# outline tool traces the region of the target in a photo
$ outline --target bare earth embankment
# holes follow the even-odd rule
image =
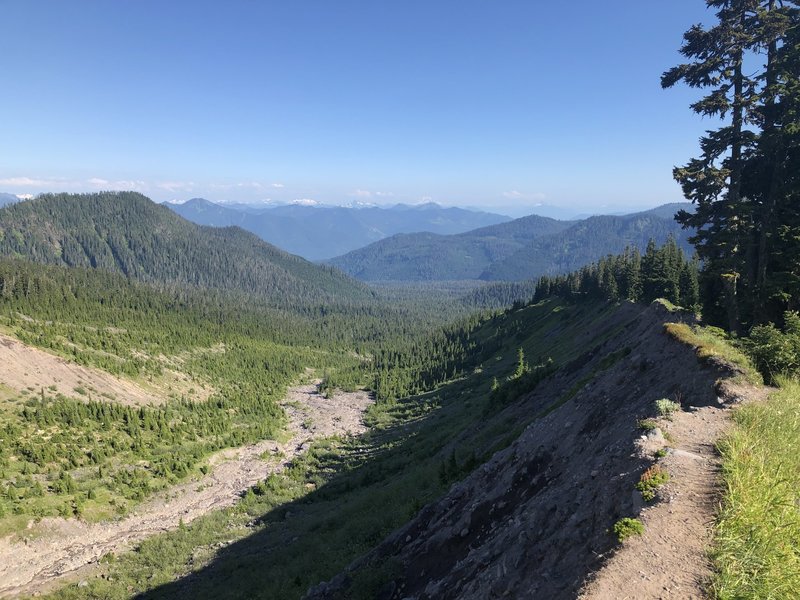
[[[412,520],[392,533],[372,551],[358,558],[332,579],[308,590],[307,600],[337,600],[350,597],[354,583],[389,563],[393,567],[378,596],[388,599],[482,600],[486,598],[609,599],[702,598],[710,567],[707,556],[719,495],[719,464],[714,445],[728,427],[730,406],[763,393],[729,381],[735,370],[719,361],[700,361],[694,348],[665,333],[664,322],[684,318],[656,304],[646,308],[625,304],[588,329],[577,342],[588,349],[504,410],[541,414],[511,444],[453,486],[442,498],[423,507]],[[670,474],[670,482],[658,491],[659,502],[646,503],[636,485],[655,462]],[[612,529],[621,518],[641,518],[646,532],[619,545]],[[659,416],[658,402],[667,399],[679,407],[670,420]],[[652,419],[665,434],[645,431],[642,422]]]
[[[137,406],[162,404],[170,400],[163,391],[148,390],[133,381],[115,376],[101,370],[84,366],[23,343],[9,336],[0,334],[0,382],[18,393],[27,390],[36,394],[45,389],[48,395],[59,393],[74,398],[105,397],[119,403]],[[196,401],[206,400],[214,390],[208,385],[200,385],[191,379],[189,375],[165,368],[164,383],[169,385],[175,392],[186,393],[190,390],[191,397]]]
[[[582,591],[581,600],[667,599],[671,598],[698,599],[705,598],[707,586],[712,574],[712,565],[707,553],[713,542],[713,526],[722,492],[720,488],[720,457],[714,446],[730,425],[730,402],[761,400],[767,395],[769,389],[724,382],[721,399],[727,403],[716,406],[695,407],[675,413],[670,420],[660,419],[660,425],[672,441],[670,451],[660,464],[670,473],[671,479],[658,493],[659,502],[643,509],[639,516],[645,527],[644,535],[631,537],[616,551]],[[657,434],[643,437],[639,446],[640,453],[645,456],[665,446],[664,438]]]
[[[290,389],[283,404],[289,417],[289,440],[284,443],[268,440],[240,448],[221,451],[210,458],[211,472],[203,478],[174,487],[159,494],[148,502],[137,507],[134,513],[118,521],[89,524],[73,519],[48,518],[37,524],[23,543],[11,536],[0,540],[0,595],[4,597],[35,593],[91,567],[104,555],[110,552],[119,553],[129,549],[137,542],[151,535],[177,528],[181,522],[188,523],[210,511],[233,505],[241,493],[273,473],[282,469],[314,439],[339,434],[357,434],[363,432],[362,414],[372,400],[366,392],[340,393],[328,399],[317,393],[318,381]]]

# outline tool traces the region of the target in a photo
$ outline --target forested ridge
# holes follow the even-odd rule
[[[504,216],[452,207],[446,208],[433,203],[412,206],[400,205],[389,207],[344,207],[288,205],[269,206],[219,205],[197,197],[183,204],[166,204],[169,208],[190,221],[203,225],[223,226],[236,225],[254,233],[263,239],[285,250],[312,260],[320,260],[340,255],[394,234],[424,231],[441,234],[452,234],[511,219]]]
[[[619,253],[627,246],[634,246],[643,252],[650,238],[663,244],[671,234],[682,248],[688,250],[687,235],[674,220],[670,211],[655,210],[623,216],[596,216],[577,221],[559,221],[534,215],[456,235],[446,236],[423,233],[394,236],[328,261],[346,272],[364,281],[387,280],[426,281],[467,279],[491,281],[520,281],[546,275],[565,274],[605,255]]]
[[[425,281],[444,280],[478,279],[484,269],[494,262],[510,255],[530,240],[539,236],[559,232],[567,227],[569,223],[535,215],[530,216],[456,235],[445,235],[429,233],[398,234],[335,258],[327,262],[364,281],[387,280]]]
[[[691,310],[697,309],[700,300],[699,287],[699,261],[695,258],[689,259],[672,237],[660,249],[651,238],[643,256],[636,247],[626,249],[622,254],[609,255],[566,275],[543,276],[537,280],[533,298],[534,302],[553,296],[568,299],[604,300],[615,302],[622,300],[647,303],[660,298]]]
[[[303,259],[289,254],[238,228],[201,227],[183,219],[165,207],[157,205],[141,194],[130,192],[106,192],[95,194],[47,194],[0,209],[0,255],[19,257],[42,263],[95,268],[121,273],[130,278],[165,286],[171,285],[233,290],[258,294],[278,305],[286,307],[368,301],[373,294],[361,284],[328,267],[314,265]]]
[[[613,216],[607,215],[590,217],[573,225],[559,234],[546,236],[534,240],[510,256],[492,264],[480,275],[483,280],[518,280],[535,278],[541,275],[557,275],[567,273],[607,255],[620,253],[628,246],[644,253],[650,240],[662,245],[672,236],[679,247],[687,251],[691,248],[686,239],[686,232],[680,230],[671,216],[666,218],[650,212],[624,216]]]

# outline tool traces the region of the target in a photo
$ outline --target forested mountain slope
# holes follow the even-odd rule
[[[634,246],[643,251],[651,238],[660,244],[670,235],[675,236],[681,246],[687,249],[686,234],[672,218],[660,215],[671,213],[673,204],[648,211],[624,216],[597,216],[578,221],[558,221],[535,215],[453,236],[436,236],[428,234],[397,235],[328,261],[355,277],[366,281],[387,280],[422,281],[433,280],[475,279],[512,281],[535,278],[544,274],[566,273],[607,255],[619,253],[627,246]]]
[[[311,260],[324,259],[343,254],[394,234],[426,231],[439,234],[455,234],[479,227],[511,220],[501,215],[452,207],[448,208],[432,203],[421,205],[398,205],[390,207],[324,207],[296,205],[257,207],[242,205],[219,205],[199,197],[182,204],[166,204],[169,208],[190,221],[203,225],[221,226],[236,225],[254,233],[263,239],[283,249]]]
[[[393,236],[329,261],[333,265],[358,278],[366,281],[385,280],[405,280],[412,281],[478,279],[490,265],[512,255],[530,241],[543,236],[556,235],[570,226],[570,222],[560,221],[535,215],[530,215],[510,222],[486,227],[460,234],[447,236],[428,233],[405,234]]]
[[[15,195],[6,193],[0,193],[0,207],[18,202],[19,198]]]
[[[540,321],[537,306],[523,308],[505,323],[518,322],[521,344],[532,326],[536,331],[532,339],[541,349],[550,341],[553,352],[568,351],[560,369],[525,394],[523,386],[494,410],[536,416],[522,434],[512,443],[450,488],[446,495],[422,508],[416,516],[328,583],[313,588],[306,598],[320,600],[379,597],[396,600],[403,598],[479,599],[495,597],[522,598],[575,598],[589,574],[599,568],[615,546],[614,525],[623,518],[637,517],[645,504],[636,483],[660,458],[672,452],[660,432],[647,438],[649,446],[640,446],[641,419],[657,417],[656,400],[677,399],[682,407],[714,406],[718,413],[718,366],[702,366],[691,348],[664,334],[663,322],[682,318],[655,304],[648,308],[626,303],[614,310],[572,306],[559,322]],[[694,597],[697,590],[690,577],[670,578],[673,597]],[[705,548],[692,558],[703,564]],[[503,385],[488,397],[503,396]],[[642,597],[658,597],[641,587]],[[571,343],[564,339],[568,332],[575,332]],[[680,447],[681,439],[672,439],[672,445]]]
[[[201,227],[182,218],[138,193],[120,192],[79,195],[49,194],[0,209],[0,255],[24,258],[41,263],[95,268],[119,272],[131,278],[160,285],[182,285],[255,293],[282,306],[371,300],[372,294],[361,284],[328,267],[321,267],[279,249],[238,228]]]
[[[671,236],[675,237],[681,247],[691,254],[692,249],[687,240],[687,233],[670,217],[661,217],[655,211],[625,216],[595,216],[576,223],[559,234],[535,239],[509,256],[492,263],[481,274],[480,279],[514,281],[570,272],[609,254],[619,254],[627,247],[634,247],[643,252],[651,238],[660,246]]]
[[[636,482],[656,460],[652,454],[635,454],[640,419],[655,416],[658,398],[679,399],[684,408],[716,401],[718,370],[698,364],[692,349],[662,335],[664,320],[687,318],[660,307],[553,298],[497,313],[471,317],[453,326],[406,338],[410,323],[362,313],[318,315],[286,322],[279,311],[228,303],[227,298],[193,289],[157,291],[116,274],[0,260],[0,323],[26,342],[69,356],[81,363],[156,382],[177,365],[194,380],[214,387],[208,402],[187,402],[177,395],[164,405],[136,410],[106,406],[105,401],[63,398],[48,388],[11,396],[1,417],[14,430],[0,456],[28,456],[5,470],[7,494],[0,497],[0,513],[16,520],[18,510],[81,515],[130,508],[152,491],[199,470],[210,451],[272,435],[282,424],[277,404],[283,386],[310,365],[325,374],[325,388],[368,385],[377,401],[366,417],[371,430],[365,437],[313,444],[287,471],[251,488],[235,508],[206,516],[146,542],[102,568],[102,576],[88,576],[86,587],[65,587],[57,598],[124,597],[170,598],[229,597],[297,598],[362,556],[346,573],[315,593],[334,598],[486,597],[498,591],[514,596],[574,597],[581,582],[616,543],[609,531],[620,517],[636,515],[642,505]],[[56,425],[57,446],[40,433]],[[47,469],[49,486],[38,486],[36,476]],[[497,576],[508,556],[508,575]],[[128,478],[126,464],[139,464]]]
[[[612,526],[622,517],[636,516],[644,503],[635,484],[656,458],[636,452],[640,419],[657,416],[656,399],[679,398],[684,407],[716,403],[715,382],[721,373],[698,362],[693,350],[663,334],[663,321],[682,317],[656,306],[549,300],[475,322],[440,346],[463,343],[465,352],[445,369],[452,380],[409,398],[407,384],[420,376],[406,365],[426,354],[391,352],[374,363],[380,377],[394,378],[395,393],[380,394],[370,415],[371,433],[344,446],[312,449],[312,459],[298,467],[293,480],[277,479],[246,497],[247,514],[200,523],[122,560],[112,572],[115,581],[127,576],[144,598],[252,597],[283,599],[302,597],[309,588],[346,570],[329,584],[315,588],[311,598],[453,598],[520,597],[574,598],[583,580],[616,545]],[[253,519],[248,535],[222,547],[198,569],[190,540],[228,540],[234,531],[217,524],[228,519]],[[182,577],[158,588],[141,576],[157,548],[175,549],[157,577]],[[289,483],[310,489],[282,507],[273,500]],[[119,584],[93,580],[95,594],[108,593]]]

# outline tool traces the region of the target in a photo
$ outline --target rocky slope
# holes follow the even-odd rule
[[[663,322],[678,318],[656,303],[650,307],[623,305],[602,326],[605,330],[600,343],[563,368],[522,400],[527,409],[541,416],[516,441],[456,485],[440,500],[424,507],[416,517],[335,578],[312,589],[306,598],[327,599],[352,597],[353,581],[380,574],[379,599],[572,598],[579,594],[592,573],[599,570],[618,545],[610,530],[619,518],[639,516],[645,504],[635,486],[643,472],[654,463],[654,452],[667,443],[663,438],[643,439],[639,420],[657,416],[655,401],[665,397],[679,402],[684,412],[699,406],[720,413],[722,389],[717,381],[725,367],[701,366],[692,349],[663,334]],[[696,519],[686,523],[686,535],[702,538],[708,524]],[[700,576],[685,578],[696,583],[695,589],[683,589],[681,598],[699,594]],[[698,491],[697,503],[707,502],[714,487]],[[586,341],[597,337],[597,331],[585,331]]]

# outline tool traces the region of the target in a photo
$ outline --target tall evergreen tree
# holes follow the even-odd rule
[[[708,94],[690,106],[697,114],[729,120],[717,131],[709,131],[701,140],[702,156],[674,170],[674,176],[681,185],[685,196],[696,204],[695,212],[680,211],[676,218],[684,227],[695,227],[696,233],[691,239],[705,265],[704,273],[709,289],[717,291],[708,296],[707,313],[718,315],[717,297],[723,297],[727,326],[734,331],[739,329],[740,315],[739,298],[740,279],[745,268],[746,241],[750,232],[748,213],[742,200],[742,175],[744,168],[744,156],[752,150],[756,136],[747,126],[752,124],[752,110],[758,99],[758,82],[744,71],[745,54],[756,44],[753,32],[755,16],[759,8],[758,0],[707,0],[707,6],[716,10],[717,24],[707,29],[700,25],[693,25],[685,34],[681,53],[691,61],[674,67],[662,75],[661,85],[666,88],[682,81],[692,87],[708,89]]]
[[[700,302],[700,294],[698,276],[698,264],[696,260],[684,263],[680,270],[679,280],[680,300],[680,304],[685,307],[690,308],[697,307]]]
[[[702,156],[673,171],[676,179],[681,183],[685,196],[697,205],[694,215],[682,210],[676,218],[682,225],[697,229],[692,240],[703,263],[700,285],[705,318],[737,331],[744,325],[778,319],[785,309],[795,304],[800,287],[800,252],[796,252],[800,235],[797,201],[798,103],[798,2],[789,0],[706,0],[707,6],[716,10],[717,24],[707,29],[697,24],[685,33],[681,52],[691,61],[668,70],[661,78],[665,88],[682,81],[693,87],[709,89],[709,93],[691,107],[699,114],[727,119],[725,126],[701,138]]]
[[[758,31],[759,51],[767,58],[761,77],[763,83],[762,102],[755,113],[761,132],[755,152],[745,173],[746,193],[752,197],[758,210],[755,220],[756,226],[752,242],[753,255],[751,269],[755,297],[754,322],[778,321],[785,310],[797,307],[800,294],[797,278],[800,273],[800,254],[796,239],[800,235],[798,209],[798,130],[800,126],[798,115],[798,99],[800,92],[800,49],[798,29],[800,25],[798,3],[772,0],[762,0],[758,16]]]

